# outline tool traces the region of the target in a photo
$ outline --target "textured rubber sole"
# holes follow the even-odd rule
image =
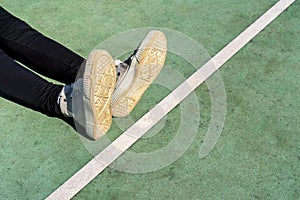
[[[160,31],[153,30],[148,33],[142,42],[139,46],[135,56],[137,60],[134,71],[135,75],[128,88],[124,90],[120,93],[117,88],[113,98],[114,100],[111,107],[112,109],[112,115],[115,117],[124,117],[128,115],[132,111],[139,101],[144,93],[160,72],[164,64],[166,56],[167,50],[167,41],[165,35]]]
[[[85,99],[84,101],[86,105],[85,108],[86,127],[87,134],[95,140],[99,138],[105,134],[110,128],[112,121],[111,105],[110,105],[112,94],[115,88],[116,78],[116,72],[115,68],[114,61],[107,51],[101,50],[93,50],[90,54],[87,60],[83,80],[83,90]]]

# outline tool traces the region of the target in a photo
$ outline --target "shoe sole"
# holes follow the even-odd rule
[[[113,97],[114,101],[112,103],[112,115],[115,117],[124,117],[130,114],[141,98],[141,97],[160,72],[164,64],[166,56],[167,50],[167,41],[165,35],[160,31],[153,31],[149,32],[138,48],[135,56],[136,56],[138,62],[135,69],[135,74],[133,79],[129,87],[120,94],[118,90],[116,93],[118,93]]]
[[[93,50],[90,54],[87,60],[83,80],[84,95],[85,113],[85,122],[86,120],[85,127],[88,135],[95,140],[99,138],[105,134],[110,128],[112,121],[112,116],[110,104],[111,100],[112,94],[115,88],[116,78],[116,72],[115,68],[114,61],[107,51],[101,50]]]

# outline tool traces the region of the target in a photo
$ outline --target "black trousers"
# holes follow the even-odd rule
[[[41,77],[32,71],[58,81],[65,84],[73,83],[80,67],[84,60],[83,58],[56,42],[46,37],[31,27],[23,21],[19,19],[0,7],[0,96],[14,102],[49,116],[63,118],[63,116],[57,103],[58,96],[63,86],[51,83]],[[30,71],[15,61],[19,62],[31,69]]]

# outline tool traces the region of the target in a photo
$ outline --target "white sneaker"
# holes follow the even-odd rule
[[[110,104],[112,95],[115,88],[116,80],[116,72],[115,68],[114,61],[107,51],[101,50],[93,50],[90,54],[87,60],[83,78],[83,98],[86,115],[85,116],[86,125],[85,127],[88,135],[94,139],[97,139],[104,135],[110,128],[112,121],[112,116]]]
[[[114,62],[110,55],[106,51],[100,50],[93,50],[90,54],[87,60],[86,60],[83,77],[76,80],[74,84],[64,86],[64,87],[59,96],[58,101],[63,114],[68,117],[73,117],[76,122],[81,126],[85,128],[85,131],[88,137],[95,140],[104,135],[110,128],[112,121],[112,116],[110,104],[113,91],[114,91],[116,82],[116,71]]]
[[[113,93],[112,98],[111,104],[112,114],[115,117],[125,117],[132,111],[139,101],[141,97],[160,72],[164,64],[166,56],[167,50],[167,43],[165,35],[160,31],[153,30],[148,33],[137,49],[131,57],[124,62],[116,61],[117,80],[116,87]]]

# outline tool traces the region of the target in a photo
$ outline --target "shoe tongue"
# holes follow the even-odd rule
[[[116,71],[117,79],[116,81],[118,81],[118,79],[122,77],[127,70],[128,69],[128,65],[125,63],[119,60],[116,60],[115,63],[116,67]]]
[[[116,64],[116,70],[117,74],[118,72],[122,73],[122,72],[126,71],[127,67],[128,69],[128,64],[124,63],[125,62],[120,62],[120,64],[119,62],[117,66]]]

